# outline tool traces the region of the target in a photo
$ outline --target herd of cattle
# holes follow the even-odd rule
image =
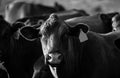
[[[75,9],[67,10],[61,5],[56,2],[54,6],[53,7],[47,6],[41,4],[37,4],[24,2],[17,2],[15,1],[6,6],[5,12],[5,16],[0,15],[0,78],[120,78],[120,45],[119,47],[120,41],[120,12],[100,13],[92,15],[88,14],[86,11],[82,10]]]

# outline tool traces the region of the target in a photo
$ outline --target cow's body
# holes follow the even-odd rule
[[[78,23],[82,23],[88,25],[90,28],[90,30],[95,32],[102,33],[106,33],[111,32],[113,28],[112,25],[112,17],[116,15],[117,14],[119,13],[116,12],[112,12],[114,13],[103,14],[105,13],[99,14],[98,14],[90,16],[85,16],[73,18],[66,20],[66,21],[69,25],[73,26]]]
[[[5,18],[9,23],[13,23],[18,19],[28,16],[37,16],[49,14],[60,11],[64,11],[64,9],[59,10],[59,6],[61,5],[57,4],[56,5],[55,7],[47,6],[40,4],[38,4],[30,2],[18,1],[14,1],[14,2],[10,4],[6,7]]]
[[[86,11],[82,10],[74,9],[70,9],[72,10],[68,10],[61,12],[54,13],[58,16],[59,16],[60,19],[65,20],[76,17],[87,16],[89,16],[88,12],[87,14]]]
[[[9,54],[10,56],[9,60],[10,64],[10,72],[11,70],[13,71],[9,73],[12,73],[9,75],[14,75],[11,77],[16,78],[19,74],[19,78],[27,78],[32,77],[33,69],[34,62],[42,55],[41,51],[42,51],[40,47],[41,47],[41,45],[39,41],[38,40],[36,41],[30,42],[26,40],[25,39],[20,37],[19,40],[15,39],[12,40],[11,38],[11,42],[10,45],[12,46],[8,52],[10,51],[11,53]],[[12,45],[13,43],[13,47]]]
[[[118,45],[119,42],[120,44],[120,31],[105,33],[107,34],[101,34],[90,31],[88,31],[88,27],[85,25],[78,24],[72,27],[71,27],[67,24],[59,19],[56,15],[52,14],[46,22],[42,25],[40,29],[40,34],[41,32],[42,36],[41,40],[44,57],[43,59],[39,59],[36,64],[38,65],[35,66],[39,69],[35,69],[39,72],[41,72],[43,66],[48,65],[51,72],[53,76],[53,78],[95,78],[119,78],[120,76],[120,49]],[[39,78],[35,73],[33,78]]]
[[[8,75],[8,73],[4,70],[0,69],[0,77],[3,78],[9,78]]]
[[[6,22],[5,21],[3,18],[1,21],[0,19],[0,50],[2,53],[2,61],[6,62],[5,63],[5,66],[8,71],[11,78],[31,78],[32,76],[33,70],[33,66],[35,62],[38,58],[39,57],[42,55],[42,49],[40,48],[41,46],[41,44],[39,40],[32,41],[28,41],[25,39],[20,35],[18,39],[15,38],[16,34],[16,33],[20,34],[19,31],[16,30],[18,29],[11,26]]]

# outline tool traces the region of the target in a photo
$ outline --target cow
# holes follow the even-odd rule
[[[21,23],[20,22],[12,25],[8,23],[8,22],[3,19],[5,18],[1,18],[0,21],[0,56],[1,54],[0,61],[1,59],[4,63],[4,66],[7,70],[10,76],[10,78],[31,78],[32,76],[33,70],[33,66],[36,60],[41,56],[42,56],[43,53],[42,52],[41,44],[39,40],[38,38],[38,40],[30,41],[26,40],[20,33],[19,30],[20,28],[22,29],[25,25]],[[16,33],[20,34],[19,37],[20,38],[16,38]],[[28,25],[27,27],[29,27]],[[18,26],[19,28],[17,28]],[[25,33],[27,33],[26,31]],[[33,31],[32,33],[34,33]]]
[[[40,4],[38,4],[30,2],[19,1],[15,1],[11,3],[6,6],[5,13],[5,20],[9,22],[9,23],[13,23],[18,19],[28,16],[38,16],[43,15],[50,14],[55,12],[64,11],[64,9],[61,9],[62,4],[61,7],[60,4],[56,3],[55,5],[57,5],[53,7],[51,6],[47,6]],[[60,8],[60,11],[59,9]]]
[[[111,12],[109,13],[99,13],[94,15],[86,16],[77,17],[66,20],[65,20],[69,25],[73,26],[78,23],[80,23],[84,24],[89,25],[91,31],[93,31],[99,33],[107,33],[112,31],[113,30],[112,21],[112,17],[113,17],[118,14],[120,13],[116,12]]]
[[[89,29],[88,25],[83,24],[79,23],[73,26],[69,26],[66,22],[60,19],[59,18],[57,15],[53,14],[51,14],[49,18],[45,21],[39,29],[40,30],[39,34],[43,35],[42,36],[40,39],[42,46],[42,47],[44,58],[40,58],[36,63],[37,64],[36,67],[37,67],[35,72],[38,71],[37,74],[35,73],[32,75],[37,75],[32,78],[39,78],[40,73],[42,69],[43,68],[47,65],[53,76],[53,78],[120,78],[120,48],[118,44],[120,43],[120,31],[111,32],[102,34],[91,31]],[[31,30],[24,28],[21,32],[26,38],[30,38],[23,34],[22,31],[31,31],[36,31],[35,29],[31,28]],[[33,39],[36,38],[40,38],[36,35],[36,37],[34,35]]]

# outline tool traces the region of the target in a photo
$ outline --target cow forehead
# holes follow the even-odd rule
[[[62,35],[66,30],[65,26],[61,26],[55,29],[50,33],[51,32],[48,33],[47,31],[47,35],[43,35],[41,39],[41,40],[43,44],[44,47],[45,45],[49,47],[49,48],[53,48],[54,46],[54,48],[58,46],[60,45],[58,44],[62,41],[61,40]],[[48,34],[49,34],[49,35],[48,36]]]
[[[48,34],[55,31],[54,28],[55,30],[57,26],[58,27],[60,24],[60,22],[57,16],[53,14],[51,14],[47,20],[43,23],[40,29],[41,32],[44,36],[44,34]]]

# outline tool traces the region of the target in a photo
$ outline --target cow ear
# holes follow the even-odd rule
[[[69,35],[74,36],[79,36],[80,32],[80,31],[84,31],[82,32],[87,33],[88,32],[88,28],[89,29],[87,24],[79,23],[74,26],[72,27],[69,27]]]
[[[24,27],[19,30],[20,31],[20,35],[24,38],[29,41],[33,41],[37,39],[37,38],[41,36],[39,33],[39,30],[32,27],[26,26],[28,27]]]
[[[68,30],[70,30],[69,33],[71,36],[75,36],[79,37],[80,41],[80,42],[84,42],[84,41],[88,40],[86,33],[87,33],[89,28],[88,29],[88,25],[81,23],[78,24],[73,27]]]
[[[16,22],[12,24],[12,31],[15,32],[20,28],[24,26],[25,26],[25,24],[21,22]]]

